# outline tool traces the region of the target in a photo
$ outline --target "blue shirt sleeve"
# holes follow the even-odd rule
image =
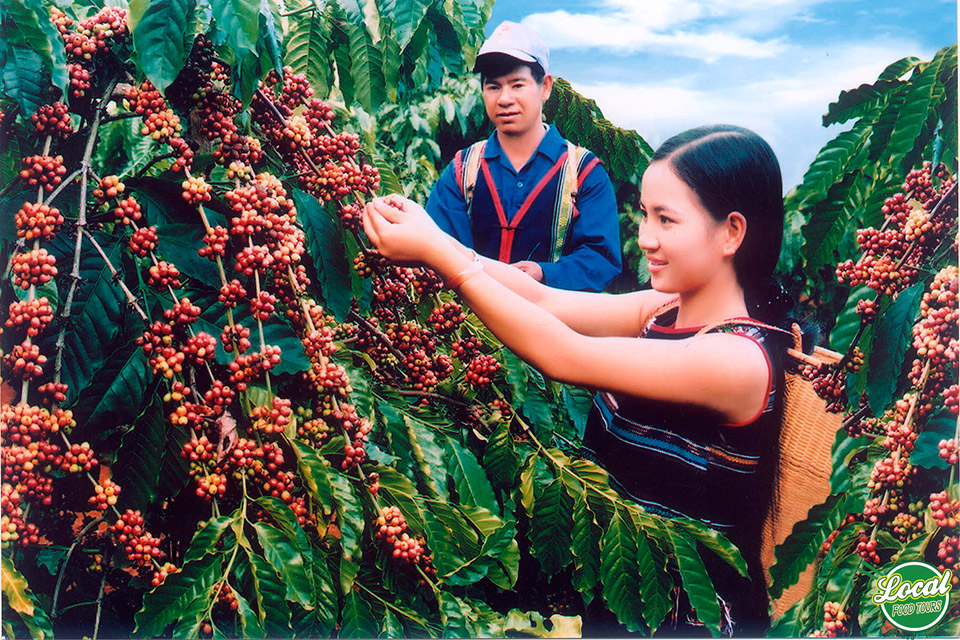
[[[602,291],[621,271],[622,265],[617,206],[614,191],[607,173],[602,165],[598,164],[587,176],[579,191],[576,203],[578,215],[572,222],[563,256],[556,263],[540,262],[545,284],[552,287],[571,290]]]
[[[457,183],[453,161],[447,165],[434,187],[427,202],[425,209],[441,230],[453,237],[468,248],[474,248],[470,223],[467,213],[466,201]]]

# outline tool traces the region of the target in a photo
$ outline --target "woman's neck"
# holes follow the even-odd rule
[[[681,327],[700,326],[714,323],[730,318],[749,316],[745,300],[744,292],[733,273],[728,277],[719,277],[714,279],[704,287],[695,291],[681,292],[676,326]]]

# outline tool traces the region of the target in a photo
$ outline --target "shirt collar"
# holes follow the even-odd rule
[[[554,125],[547,125],[547,130],[545,135],[539,144],[536,153],[543,155],[551,161],[556,162],[567,149],[566,142]],[[488,139],[487,143],[484,148],[484,156],[487,160],[496,158],[502,154],[502,148],[498,140],[496,131],[494,131]]]

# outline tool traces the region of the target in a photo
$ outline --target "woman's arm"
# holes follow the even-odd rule
[[[711,334],[676,342],[617,337],[592,337],[579,333],[543,308],[506,287],[485,271],[480,271],[463,281],[459,289],[470,307],[493,333],[519,356],[552,378],[566,382],[666,401],[695,404],[716,410],[732,424],[751,420],[767,402],[770,369],[762,349],[746,338],[723,334]],[[423,262],[436,270],[448,281],[471,271],[471,260],[447,242],[436,242],[445,236],[428,233],[414,224],[392,223],[368,206],[364,218],[365,228],[372,241],[389,257],[401,260]]]
[[[484,271],[501,284],[517,294],[546,310],[576,331],[585,335],[600,336],[638,336],[642,329],[641,321],[674,296],[657,292],[651,290],[626,294],[606,294],[571,291],[553,288],[540,283],[513,266],[481,256]],[[395,203],[403,206],[403,212],[409,216],[405,221],[427,224],[427,220],[417,220],[426,215],[420,207],[411,201],[403,200]],[[447,239],[463,257],[473,258],[474,252],[453,238]],[[373,205],[380,214],[391,220],[391,211],[394,207],[379,201],[374,201]]]

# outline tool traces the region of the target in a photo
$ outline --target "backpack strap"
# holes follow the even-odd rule
[[[454,161],[455,174],[458,185],[465,200],[468,220],[471,218],[473,196],[480,169],[480,163],[483,157],[486,143],[485,139],[473,144],[469,147],[459,151],[455,154]]]
[[[584,165],[584,161],[590,151],[584,148],[567,141],[568,149],[567,160],[560,178],[560,185],[561,191],[557,200],[551,242],[551,261],[556,262],[561,256],[570,223],[578,217],[579,213],[576,204],[579,190],[588,175],[601,161],[595,156]]]
[[[567,157],[559,177],[560,191],[557,198],[552,231],[550,261],[555,262],[561,257],[564,243],[569,225],[574,216],[575,206],[574,202],[577,192],[579,167],[586,150],[568,141],[567,145],[568,149]]]

